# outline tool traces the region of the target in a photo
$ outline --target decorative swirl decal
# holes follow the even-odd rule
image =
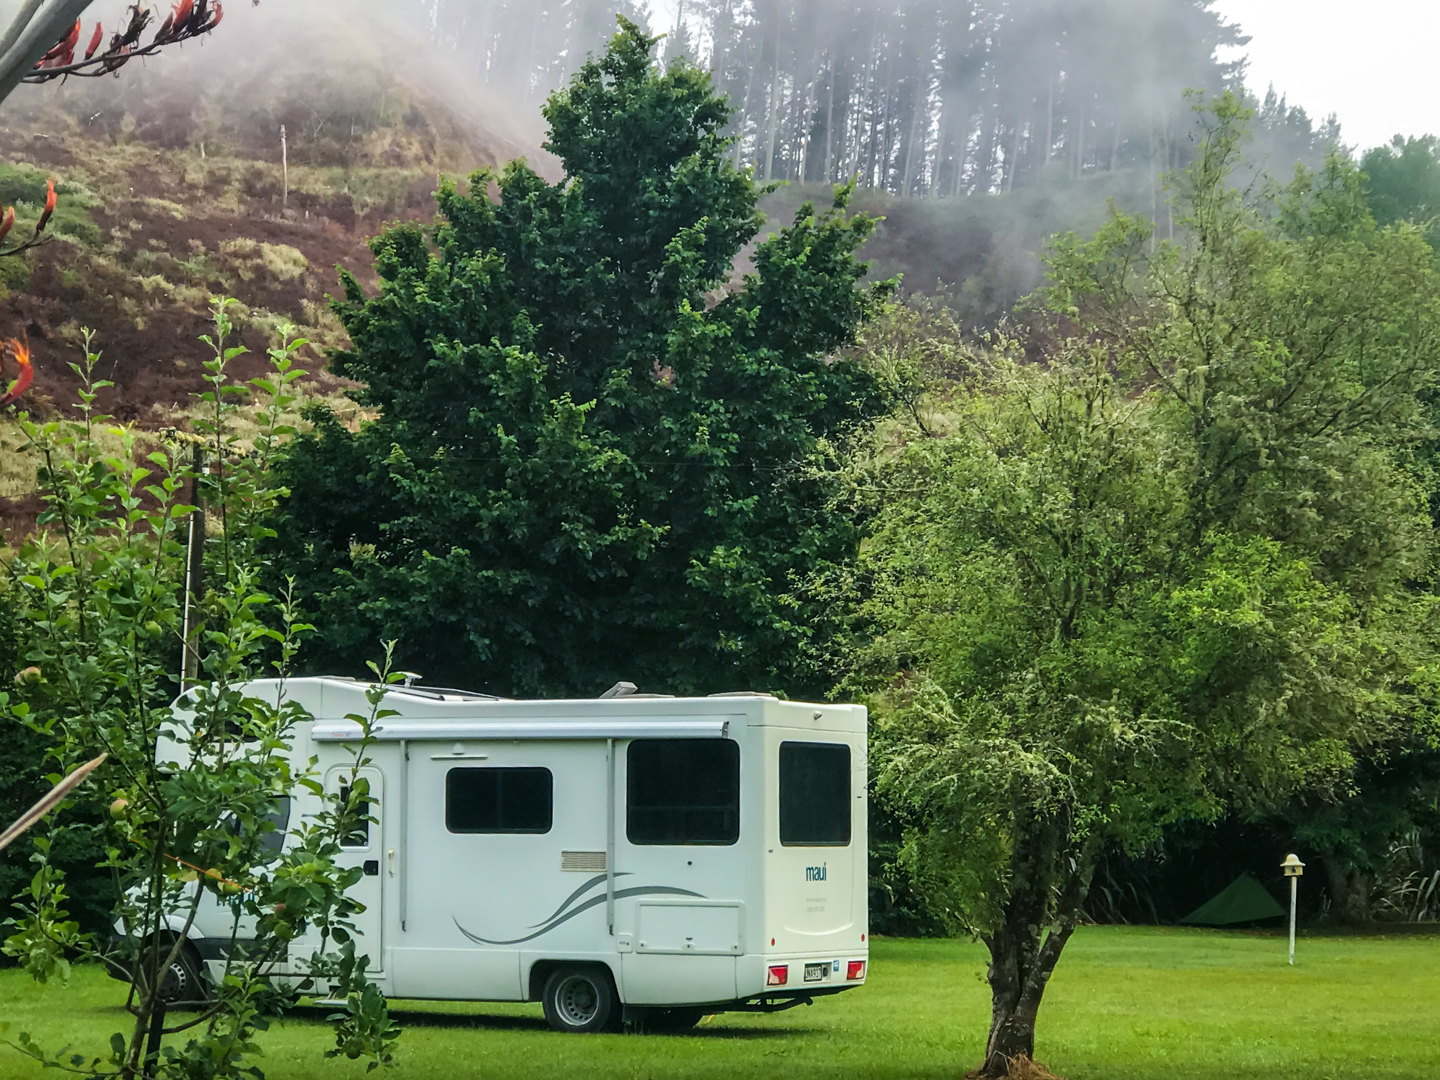
[[[574,904],[583,894],[606,881],[607,874],[599,874],[577,888],[547,919],[531,926],[536,932],[515,939],[503,940],[487,939],[468,931],[453,914],[452,918],[461,934],[471,941],[480,944],[502,946],[522,943],[534,940],[582,913],[606,902],[607,897],[604,893],[592,897],[577,905]],[[675,887],[661,886],[636,886],[614,891],[615,899],[654,895],[675,895],[704,899],[703,894]],[[630,875],[622,872],[616,878]]]
[[[583,894],[598,884],[605,881],[607,876],[604,872],[585,882],[578,888],[549,916],[535,924],[531,924],[531,928],[541,926],[558,917],[577,899]],[[615,874],[616,878],[630,875],[624,872]]]

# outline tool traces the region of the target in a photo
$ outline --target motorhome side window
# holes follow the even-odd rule
[[[851,840],[852,800],[851,786],[850,747],[842,743],[781,742],[779,753],[779,832],[783,846],[848,846]]]
[[[291,796],[283,795],[274,799],[274,808],[261,819],[273,826],[270,830],[262,831],[259,836],[259,853],[261,862],[267,864],[275,861],[281,854],[289,827],[291,808]],[[234,814],[227,814],[222,823],[226,830],[243,834],[244,830],[240,829],[238,821]]]
[[[455,833],[546,833],[551,829],[553,817],[553,776],[548,768],[451,768],[446,775],[445,820],[448,831]]]
[[[276,808],[265,819],[274,827],[271,831],[263,832],[260,837],[260,845],[265,863],[271,862],[280,855],[288,832],[291,809],[291,800],[289,796],[279,796],[276,800]]]
[[[633,845],[733,845],[739,838],[740,767],[738,742],[726,739],[644,739],[630,742],[627,754],[627,837]]]

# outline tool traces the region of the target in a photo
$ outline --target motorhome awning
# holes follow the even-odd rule
[[[452,721],[390,720],[377,726],[373,736],[379,740],[450,741],[483,740],[596,740],[646,738],[726,738],[730,718],[713,718],[701,719],[618,720],[525,722],[521,721]],[[355,742],[363,736],[360,724],[348,721],[316,721],[311,732],[313,740],[331,742]]]

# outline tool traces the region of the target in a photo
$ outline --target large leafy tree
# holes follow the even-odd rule
[[[1364,155],[1361,165],[1367,177],[1367,198],[1374,217],[1381,225],[1409,221],[1426,228],[1432,243],[1436,242],[1435,221],[1440,215],[1440,141],[1434,136],[1404,138],[1397,135],[1390,144],[1373,148]]]
[[[1431,253],[1414,227],[1378,228],[1366,210],[1359,172],[1342,159],[1250,204],[1230,185],[1247,113],[1228,95],[1212,105],[1196,163],[1181,179],[1182,238],[1152,247],[1149,222],[1119,216],[1092,241],[1061,240],[1053,254],[1048,304],[1059,320],[1053,338],[1029,342],[1043,366],[987,354],[939,421],[879,469],[877,531],[863,558],[878,725],[879,790],[908,823],[904,858],[937,909],[989,946],[993,1015],[982,1076],[1002,1077],[1033,1056],[1036,1019],[1045,988],[1081,913],[1098,859],[1109,847],[1141,851],[1172,822],[1270,814],[1298,796],[1339,799],[1374,748],[1410,741],[1427,695],[1424,624],[1431,532],[1421,489],[1398,447],[1426,426],[1419,394],[1433,378],[1440,326]]]
[[[805,466],[881,404],[872,379],[855,362],[832,355],[851,339],[868,303],[853,254],[871,226],[863,217],[811,210],[753,252],[754,273],[730,280],[732,263],[758,230],[757,190],[727,153],[728,108],[702,72],[681,60],[662,71],[651,57],[656,41],[623,19],[606,55],[588,62],[544,110],[566,178],[551,185],[522,163],[441,186],[437,228],[396,227],[374,241],[381,292],[368,298],[351,278],[338,310],[354,346],[335,357],[335,371],[365,384],[355,398],[373,417],[350,431],[336,414],[317,414],[313,434],[296,442],[281,470],[291,493],[274,522],[284,557],[321,629],[319,663],[354,667],[380,637],[398,639],[400,660],[428,676],[512,692],[593,692],[622,677],[672,691],[792,683],[811,617],[791,583],[855,550],[856,535]]]

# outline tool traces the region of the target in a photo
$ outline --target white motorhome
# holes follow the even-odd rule
[[[353,894],[364,903],[357,950],[371,957],[371,977],[388,996],[412,999],[542,1002],[550,1026],[563,1031],[613,1030],[623,1018],[656,1027],[683,1027],[724,1010],[774,1011],[863,984],[867,966],[866,711],[860,706],[790,702],[755,693],[686,698],[627,694],[623,683],[611,696],[588,700],[510,700],[419,686],[391,689],[382,706],[399,714],[381,722],[366,770],[375,821],[349,839],[344,856],[365,871]],[[298,729],[292,757],[299,768],[316,757],[327,792],[348,779],[359,727],[345,715],[369,713],[364,684],[336,677],[288,680],[283,691],[315,718]],[[219,972],[232,931],[229,905],[206,897],[190,931],[182,979],[194,977],[202,963]],[[315,814],[319,801],[302,791],[280,816]],[[248,692],[274,699],[274,683],[255,683]],[[174,744],[161,744],[161,760],[184,760]]]

